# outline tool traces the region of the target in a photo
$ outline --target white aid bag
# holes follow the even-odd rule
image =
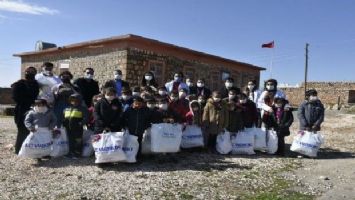
[[[224,131],[217,135],[216,142],[216,150],[221,154],[227,154],[232,151],[232,146],[230,132],[226,131]]]
[[[151,128],[150,128],[146,129],[146,130],[143,135],[142,141],[142,145],[141,152],[143,154],[150,154],[152,153],[151,148]]]
[[[245,131],[249,133],[254,135],[254,150],[264,151],[267,150],[267,146],[266,139],[267,135],[266,134],[266,130],[263,128],[258,128],[254,127],[252,128],[246,128]]]
[[[188,148],[199,147],[203,147],[204,145],[204,140],[201,128],[195,125],[188,125],[182,133],[181,148]]]
[[[69,143],[66,131],[64,128],[61,128],[60,130],[60,134],[59,134],[53,138],[53,144],[51,150],[50,156],[55,157],[60,157],[65,155],[69,153]]]
[[[250,133],[252,132],[245,131],[241,131],[231,136],[232,150],[232,154],[245,154],[250,155],[255,154],[254,149],[254,134]]]
[[[20,150],[18,155],[22,157],[29,158],[41,158],[45,156],[49,156],[51,152],[52,140],[52,135],[51,130],[50,132],[48,128],[38,128],[36,132],[31,132],[27,137],[23,143]]]
[[[322,143],[323,144],[324,143],[324,139],[322,135],[318,132],[319,133],[315,133],[307,131],[299,131],[297,135],[295,137],[291,146],[290,150],[311,157],[316,157],[319,149]]]
[[[124,133],[122,132],[107,132],[109,133],[104,133],[97,135],[95,135],[93,143],[93,145],[95,153],[95,163],[108,163],[113,162],[124,161],[126,160],[126,156],[122,148],[123,148],[124,138]]]
[[[177,152],[179,151],[182,137],[182,126],[183,125],[179,124],[159,123],[161,124],[152,124],[151,131],[151,148],[152,152],[161,153],[172,153]]]
[[[136,161],[136,157],[139,149],[139,145],[138,138],[137,136],[131,135],[127,133],[125,133],[124,138],[123,150],[126,156],[126,158],[125,162],[131,163],[135,163]]]
[[[268,130],[267,133],[267,139],[268,137],[267,144],[267,153],[270,154],[275,154],[277,152],[278,148],[278,137],[276,131],[272,130]]]
[[[83,134],[83,138],[82,142],[83,140],[82,146],[83,144],[82,151],[82,156],[85,157],[89,157],[94,154],[94,149],[92,143],[92,138],[94,134],[94,132],[93,131],[88,129],[86,131],[84,128]]]

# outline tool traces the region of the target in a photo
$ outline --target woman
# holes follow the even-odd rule
[[[151,72],[146,72],[143,77],[141,83],[141,87],[145,87],[147,86],[151,88],[154,92],[157,92],[158,91],[157,87],[158,89],[158,84],[157,84],[153,73]]]

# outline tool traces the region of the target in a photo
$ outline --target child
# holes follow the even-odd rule
[[[300,122],[300,130],[314,131],[320,131],[320,129],[321,125],[324,120],[324,107],[317,95],[317,91],[313,89],[306,91],[306,100],[299,106],[298,113],[298,118]]]
[[[123,88],[122,93],[122,97],[121,95],[120,99],[122,106],[123,112],[127,110],[132,105],[133,101],[132,93],[130,89],[128,88]]]
[[[32,132],[36,132],[38,128],[47,128],[53,132],[55,134],[59,133],[58,132],[58,131],[55,127],[57,123],[57,121],[56,117],[53,112],[53,111],[48,108],[47,101],[43,99],[42,99],[35,100],[33,110],[30,110],[27,114],[24,121],[25,126],[28,130]],[[39,158],[38,161],[42,161]]]
[[[259,126],[258,125],[258,114],[257,110],[256,105],[253,101],[249,100],[247,96],[243,93],[239,95],[238,94],[239,103],[237,103],[237,108],[240,112],[241,111],[243,118],[243,123],[245,128],[250,128]]]
[[[170,96],[171,101],[170,99],[169,109],[173,110],[174,112],[178,114],[178,121],[179,123],[182,122],[186,115],[189,111],[189,102],[185,98],[187,94],[186,90],[182,89],[178,93],[175,91],[172,92]]]
[[[151,98],[147,100],[146,106],[149,110],[151,118],[151,123],[158,123],[159,121],[159,117],[160,113],[158,112],[158,108],[156,100],[153,98]]]
[[[158,123],[177,123],[178,119],[179,118],[177,113],[176,113],[171,109],[168,106],[168,100],[163,98],[158,100],[158,119],[155,121]]]
[[[141,144],[143,136],[144,131],[150,126],[151,120],[150,113],[149,109],[145,106],[144,105],[144,100],[140,97],[134,97],[132,106],[130,107],[123,113],[122,118],[122,127],[126,128],[132,136],[133,135],[134,135],[138,137],[139,146],[139,150],[137,156],[138,157],[140,157],[141,153]]]
[[[222,101],[222,97],[220,93],[221,92],[215,91],[212,94],[212,98],[208,99],[207,103],[204,109],[203,118],[203,125],[205,130],[205,143],[209,148],[214,150],[216,143],[216,139],[217,135],[223,131],[227,127],[229,123],[229,119],[228,110],[225,103]]]
[[[203,110],[207,102],[206,103],[207,99],[206,101],[206,96],[202,95],[199,95],[197,99],[198,103],[199,103],[202,110]]]
[[[115,89],[111,87],[104,89],[104,98],[100,99],[95,106],[94,116],[95,122],[95,126],[94,130],[96,134],[100,134],[104,132],[104,131],[117,132],[121,130],[120,117],[122,113],[122,106],[118,99],[117,98]]]
[[[186,125],[196,125],[200,127],[202,126],[202,112],[199,104],[196,100],[192,100],[190,104],[190,111],[185,115],[185,119],[184,121]]]
[[[241,111],[236,109],[236,102],[235,102],[232,100],[227,104],[228,106],[229,122],[227,128],[226,128],[229,132],[236,133],[244,128],[243,121],[243,117]]]
[[[81,95],[77,94],[72,94],[69,98],[70,105],[63,111],[64,113],[64,117],[63,124],[66,130],[68,136],[69,144],[69,154],[66,156],[73,159],[75,159],[81,155],[82,147],[83,125],[86,125],[88,121],[88,112],[87,107],[82,105]]]
[[[87,125],[88,129],[92,130],[93,132],[94,128],[95,121],[94,116],[94,108],[97,103],[102,97],[102,95],[100,94],[93,96],[92,100],[92,104],[88,109],[89,119]]]

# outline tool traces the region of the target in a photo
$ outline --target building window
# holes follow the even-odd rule
[[[230,78],[231,75],[230,72],[224,71],[222,71],[221,76],[221,80],[224,81],[229,78]]]
[[[164,64],[163,62],[155,61],[149,61],[148,70],[149,71],[153,73],[156,81],[158,85],[163,85],[164,79],[165,70],[164,69]]]
[[[194,67],[186,66],[184,67],[184,71],[183,71],[185,79],[188,78],[192,79],[195,83],[196,79],[196,72]]]
[[[59,73],[61,73],[65,71],[69,71],[70,64],[68,63],[60,63],[59,66]]]

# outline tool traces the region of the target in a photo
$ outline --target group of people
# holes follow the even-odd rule
[[[98,82],[94,78],[94,71],[91,67],[84,70],[84,76],[73,81],[73,76],[70,71],[65,71],[57,76],[53,73],[53,63],[45,62],[42,66],[42,71],[38,73],[35,67],[25,68],[25,77],[12,85],[14,99],[16,103],[15,112],[15,120],[18,130],[15,148],[17,154],[23,142],[30,132],[34,132],[39,128],[49,128],[54,135],[59,133],[59,129],[65,127],[69,142],[69,152],[68,157],[75,158],[81,156],[83,128],[91,129],[96,134],[107,132],[119,132],[123,129],[128,130],[130,134],[137,136],[140,144],[145,130],[155,123],[180,123],[184,125],[197,125],[202,129],[206,148],[215,149],[217,135],[226,130],[233,133],[240,131],[246,128],[261,127],[275,130],[279,137],[277,154],[284,155],[285,151],[284,144],[284,137],[290,135],[289,128],[293,122],[293,116],[291,108],[285,94],[277,88],[277,81],[273,79],[266,80],[263,90],[258,89],[256,80],[250,80],[244,90],[239,88],[231,77],[224,80],[224,87],[219,90],[211,91],[207,86],[204,79],[200,78],[195,81],[190,77],[185,78],[182,72],[175,73],[173,79],[162,86],[158,85],[152,72],[146,72],[143,77],[140,86],[131,87],[128,82],[122,80],[122,72],[118,70],[113,71],[113,79],[106,82],[100,88]],[[324,119],[324,108],[317,96],[317,91],[309,90],[306,94],[306,100],[299,106],[298,115],[301,130],[318,131]],[[141,144],[138,155],[140,155]]]

